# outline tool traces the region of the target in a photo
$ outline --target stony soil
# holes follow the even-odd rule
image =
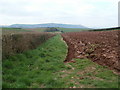
[[[68,46],[68,54],[66,58],[65,62],[76,62],[72,59],[74,58],[78,58],[82,59],[83,58],[87,58],[101,65],[109,67],[109,68],[114,70],[118,72],[120,72],[120,67],[119,62],[120,58],[118,54],[119,54],[120,50],[120,43],[119,45],[120,39],[119,41],[120,31],[118,30],[114,30],[116,31],[106,31],[90,32],[76,32],[66,33],[62,34],[63,39],[65,40]]]

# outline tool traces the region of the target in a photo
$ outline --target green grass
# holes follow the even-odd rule
[[[73,28],[56,28],[59,30],[65,32],[78,32],[87,30],[89,29],[85,29]],[[47,29],[50,30],[48,28],[37,28],[33,29],[26,29],[30,31],[45,32]],[[59,32],[59,31],[58,30],[58,32]]]
[[[48,28],[35,28],[31,29],[32,28],[28,29],[25,29],[25,30],[38,32],[43,32]]]
[[[70,68],[67,68],[65,71],[65,72],[58,73],[62,76],[64,76],[63,80],[65,81],[63,82],[67,82],[66,88],[67,87],[73,87],[88,88],[118,88],[118,75],[115,74],[110,70],[106,67],[101,66],[87,59],[75,59],[76,61],[76,63],[67,63],[66,66]]]
[[[66,45],[64,43],[61,39],[61,36],[59,35],[56,36],[50,39],[45,43],[41,45],[41,46],[34,50],[32,50],[25,52],[22,54],[18,54],[14,56],[12,56],[7,60],[3,60],[3,88],[38,88],[42,87],[46,88],[51,87],[64,87],[64,85],[63,81],[59,80],[57,80],[55,72],[57,72],[65,68],[65,66],[63,62],[66,55],[67,49]]]
[[[74,28],[56,28],[59,30],[65,32],[77,32],[89,30],[90,29],[86,29]]]
[[[20,28],[2,28],[2,34],[6,34],[17,33],[27,32],[31,32],[31,31]]]
[[[65,43],[61,40],[61,36],[60,35],[56,35],[58,36],[53,37],[36,49],[25,52],[21,54],[18,54],[14,56],[12,56],[8,59],[3,61],[2,70],[3,68],[3,88],[68,88],[72,87],[83,88],[117,88],[118,86],[118,75],[114,74],[113,72],[106,67],[101,66],[87,59],[73,59],[77,62],[73,63],[63,63],[64,60],[66,56],[67,51],[67,47]]]

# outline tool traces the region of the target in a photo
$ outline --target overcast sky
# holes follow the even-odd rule
[[[118,1],[120,0],[0,0],[0,18],[1,20],[0,25],[4,25],[19,24],[32,24],[51,23],[59,23],[72,24],[83,25],[89,27],[96,27],[100,28],[107,27],[114,27],[118,26]]]

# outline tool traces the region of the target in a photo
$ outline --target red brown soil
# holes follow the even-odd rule
[[[119,53],[119,49],[120,49],[118,36],[120,35],[120,31],[114,30],[116,31],[106,31],[90,32],[74,32],[66,33],[62,34],[63,40],[65,40],[68,46],[68,54],[66,58],[65,62],[69,62],[74,58],[87,58],[91,60],[92,60],[92,61],[104,66],[108,66],[110,69],[114,69],[115,71],[120,72],[119,62],[120,58],[118,54]]]

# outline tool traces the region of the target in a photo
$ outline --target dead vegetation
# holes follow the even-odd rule
[[[7,58],[11,55],[13,55],[17,53],[21,53],[28,50],[33,49],[34,49],[50,38],[54,36],[56,34],[48,33],[33,33],[35,32],[30,33],[26,32],[27,33],[19,33],[13,34],[15,33],[7,34],[3,34],[2,37],[2,47],[3,53],[2,51],[2,56],[3,60],[5,58]]]

